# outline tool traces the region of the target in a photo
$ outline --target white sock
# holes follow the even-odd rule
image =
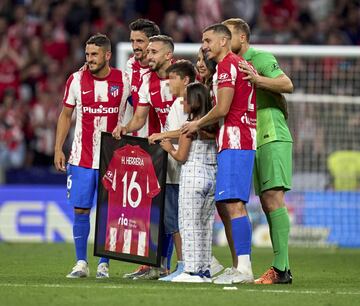
[[[241,273],[252,274],[252,270],[250,256],[251,255],[247,254],[245,255],[239,255],[238,258],[238,263],[237,270],[241,272]]]

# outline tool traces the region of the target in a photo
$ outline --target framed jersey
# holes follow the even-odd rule
[[[100,161],[96,221],[94,255],[120,260],[156,266],[160,266],[161,250],[161,243],[160,236],[163,230],[163,212],[166,181],[167,154],[158,144],[149,145],[147,139],[138,137],[124,136],[119,140],[114,139],[111,134],[102,132],[101,138]]]

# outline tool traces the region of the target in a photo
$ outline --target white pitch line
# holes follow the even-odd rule
[[[159,290],[163,289],[168,290],[174,290],[178,291],[180,287],[174,286],[175,287],[161,286],[146,286],[146,287],[130,285],[126,284],[122,285],[80,285],[74,284],[70,285],[58,284],[27,284],[8,283],[4,284],[0,284],[0,288],[3,287],[22,287],[45,288],[74,288],[91,289],[95,288],[104,289],[143,289],[150,290],[154,289]],[[287,290],[265,289],[248,289],[240,287],[238,292],[240,292],[274,293],[291,294],[298,294],[321,295],[326,295],[330,294],[341,295],[360,295],[360,292],[340,291],[321,290],[317,291],[313,290]],[[222,287],[212,287],[196,287],[182,288],[182,290],[189,290],[193,291],[202,290],[216,290],[223,291]]]

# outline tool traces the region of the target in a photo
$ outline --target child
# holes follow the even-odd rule
[[[161,140],[161,146],[165,150],[176,160],[184,163],[181,167],[179,193],[179,227],[182,241],[183,259],[185,263],[184,272],[173,278],[171,282],[189,282],[194,283],[211,282],[210,270],[211,258],[212,231],[214,218],[215,208],[214,194],[215,190],[216,164],[216,147],[215,140],[211,139],[203,139],[199,134],[193,138],[188,138],[183,133],[179,138],[179,146],[176,150],[169,140]],[[208,113],[212,106],[209,90],[202,83],[192,83],[187,86],[185,96],[183,102],[184,111],[189,114],[188,120],[196,120]],[[207,135],[215,133],[216,127],[210,126],[204,130]]]

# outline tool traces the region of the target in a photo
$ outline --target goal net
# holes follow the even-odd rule
[[[288,123],[294,140],[293,149],[293,189],[285,195],[292,225],[289,244],[298,245],[360,247],[360,47],[341,46],[308,46],[254,45],[255,48],[270,51],[276,56],[282,69],[292,79],[295,90],[293,94],[286,95],[289,113]],[[252,195],[248,208],[253,224],[253,244],[261,246],[271,245],[265,218],[260,206],[258,198]],[[188,58],[195,63],[200,44],[175,44],[175,58]],[[130,43],[120,43],[117,48],[117,67],[124,69],[126,61],[132,52]],[[219,244],[226,243],[220,220],[215,225],[214,241]]]

